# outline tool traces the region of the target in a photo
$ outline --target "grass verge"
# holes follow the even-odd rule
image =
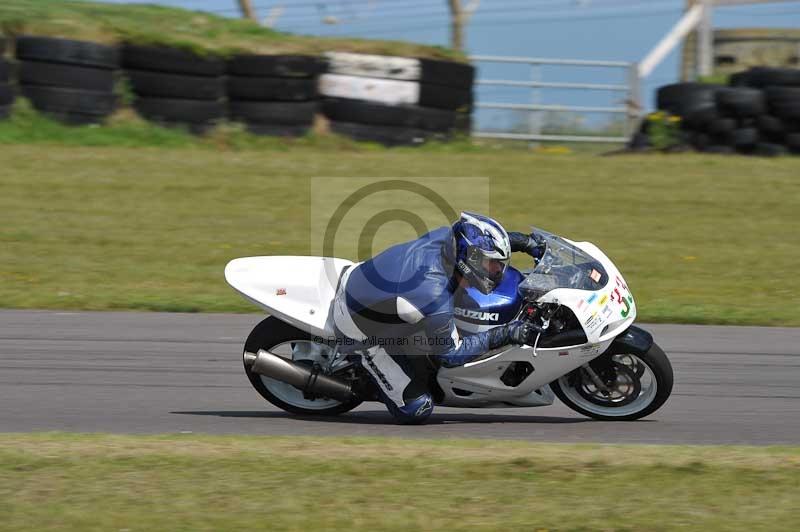
[[[541,444],[456,440],[423,441],[373,438],[130,436],[55,434],[12,435],[0,435],[0,530],[237,530],[250,529],[291,530],[653,530],[794,530],[799,517],[800,449],[787,447],[690,447]]]
[[[223,17],[199,11],[152,5],[94,3],[77,0],[4,0],[0,5],[0,33],[11,35],[27,34],[77,39],[105,43],[131,42],[172,46],[204,54],[230,55],[239,52],[273,54],[317,54],[328,51],[345,51],[466,61],[464,55],[445,48],[398,41],[383,41],[349,38],[326,38],[294,35],[269,29],[247,20]]]
[[[800,160],[747,158],[693,155],[604,157],[546,155],[515,151],[449,147],[386,150],[310,139],[297,143],[278,141],[241,149],[193,144],[175,148],[69,147],[50,145],[5,145],[0,152],[0,308],[121,309],[180,311],[255,311],[226,285],[221,274],[227,261],[238,256],[310,253],[311,228],[311,178],[317,176],[345,178],[337,184],[391,177],[425,179],[433,185],[449,176],[446,198],[454,209],[473,208],[473,190],[460,179],[480,175],[490,179],[489,205],[478,205],[512,229],[523,230],[532,224],[575,239],[595,242],[619,265],[636,297],[642,321],[800,326],[800,294],[795,288],[800,251],[796,214],[800,208]],[[400,224],[376,237],[374,249],[414,236],[409,226]],[[405,206],[403,197],[389,195],[363,210]],[[355,247],[341,256],[359,259]]]
[[[9,118],[0,121],[0,145],[12,144],[99,147],[119,147],[140,148],[145,147],[244,150],[285,150],[297,147],[305,147],[360,150],[374,150],[383,148],[377,144],[359,143],[348,138],[327,133],[288,138],[254,135],[246,131],[244,124],[229,122],[220,123],[204,136],[193,135],[186,127],[179,126],[165,127],[141,118],[130,108],[118,109],[103,125],[69,126],[36,111],[25,98],[19,98],[15,102]],[[467,141],[458,141],[450,150],[460,146],[466,150]],[[445,144],[439,143],[428,149],[434,149]]]

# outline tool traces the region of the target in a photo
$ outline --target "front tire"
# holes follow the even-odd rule
[[[594,385],[585,370],[579,368],[549,384],[559,399],[571,409],[594,419],[610,421],[626,421],[640,419],[654,412],[662,406],[670,396],[673,385],[673,371],[667,356],[655,342],[645,354],[622,353],[604,354],[607,371],[601,378],[612,391],[609,395],[602,394]]]
[[[317,361],[309,353],[318,358],[327,347],[311,341],[313,336],[274,317],[268,317],[255,327],[246,340],[244,352],[257,353],[261,349],[300,363],[306,362],[310,364]],[[243,363],[246,374],[252,385],[260,395],[272,404],[290,413],[301,415],[337,415],[353,409],[361,403],[359,398],[344,403],[333,399],[324,398],[308,399],[304,397],[302,391],[286,383],[252,372],[247,365]],[[296,347],[310,344],[314,348],[304,351]]]

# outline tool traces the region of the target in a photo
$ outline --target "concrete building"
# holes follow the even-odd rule
[[[747,69],[753,66],[764,66],[800,68],[800,29],[788,29],[743,28],[739,29],[720,29],[714,31],[713,47],[714,75],[727,75]],[[694,31],[684,42],[681,66],[681,79],[685,81],[692,79],[697,59],[697,43]]]

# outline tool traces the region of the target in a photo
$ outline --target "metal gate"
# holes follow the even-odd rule
[[[476,85],[493,86],[530,87],[530,102],[507,103],[478,101],[474,108],[518,110],[530,112],[528,133],[473,130],[473,137],[537,141],[623,143],[628,141],[635,131],[641,114],[639,78],[637,63],[613,61],[574,60],[521,57],[488,56],[470,56],[472,63],[508,63],[528,66],[530,77],[526,79],[515,80],[499,79],[476,79]],[[566,135],[554,135],[542,134],[543,125],[542,112],[599,113],[621,114],[625,117],[624,136]],[[542,68],[547,65],[582,67],[602,67],[619,70],[625,83],[611,84],[548,82],[542,80]],[[590,91],[609,91],[624,94],[624,106],[580,106],[549,104],[542,104],[542,92],[548,89],[564,89]]]

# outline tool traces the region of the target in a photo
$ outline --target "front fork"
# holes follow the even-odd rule
[[[601,355],[592,361],[581,366],[581,368],[586,374],[599,391],[608,396],[612,392],[599,376],[595,368],[601,372],[607,367],[605,365],[611,363],[611,356],[621,354],[644,355],[649,350],[653,343],[652,335],[646,331],[636,326],[631,326],[614,340],[606,351]],[[591,367],[594,363],[595,367]]]
[[[609,396],[610,394],[610,390],[600,378],[588,362],[580,367],[587,373],[593,383],[604,395]]]

